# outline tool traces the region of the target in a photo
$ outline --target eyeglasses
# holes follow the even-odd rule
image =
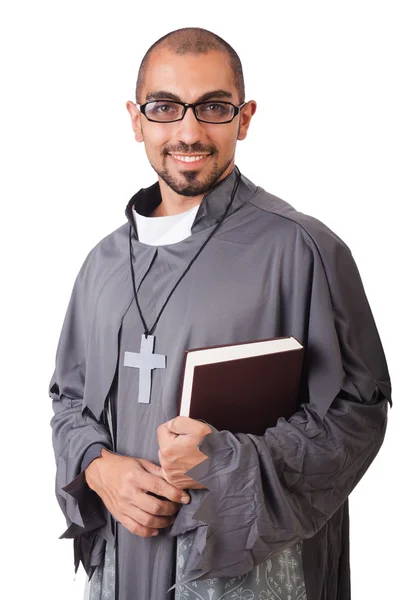
[[[150,101],[142,105],[138,105],[141,111],[149,121],[156,122],[166,123],[179,121],[183,119],[189,106],[193,109],[196,119],[203,122],[215,124],[222,124],[231,122],[240,111],[245,102],[237,106],[229,102],[217,101],[198,102],[192,104],[166,100],[157,100],[155,101]]]

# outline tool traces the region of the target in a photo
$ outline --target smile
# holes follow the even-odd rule
[[[195,155],[183,155],[171,154],[172,158],[173,158],[181,162],[188,163],[195,163],[200,161],[208,157],[211,154]]]

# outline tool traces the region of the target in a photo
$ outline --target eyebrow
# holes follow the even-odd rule
[[[146,95],[146,102],[153,100],[157,100],[161,99],[168,100],[173,100],[179,102],[183,102],[183,100],[177,95],[167,91],[163,90],[151,92]],[[232,99],[233,95],[230,91],[218,89],[206,93],[197,98],[196,102],[205,102],[206,100],[223,98]]]

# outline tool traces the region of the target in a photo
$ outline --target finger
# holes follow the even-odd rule
[[[141,537],[151,537],[156,535],[159,533],[159,529],[154,529],[146,527],[138,523],[133,519],[127,515],[123,514],[118,516],[114,515],[118,523],[125,527],[131,533],[137,535]]]
[[[129,507],[126,512],[125,507],[121,507],[116,503],[113,502],[110,496],[105,493],[102,496],[102,500],[110,513],[117,522],[121,524],[129,531],[134,534],[144,537],[150,537],[158,533],[158,529],[149,528],[144,526],[133,519],[128,513],[130,512]]]
[[[161,496],[173,502],[181,502],[183,498],[186,494],[181,490],[180,490],[160,477],[154,476],[148,473],[142,473],[142,477],[137,482],[139,488],[143,491],[147,491],[153,493],[157,496]]]
[[[139,460],[148,471],[142,470],[139,478],[137,481],[141,490],[152,492],[158,496],[162,496],[174,502],[183,502],[183,497],[187,497],[187,501],[189,501],[189,496],[184,491],[177,488],[162,478],[162,468],[144,459]]]
[[[177,513],[181,507],[180,503],[161,500],[146,493],[142,492],[137,492],[135,499],[135,505],[150,514],[160,516],[171,516]]]
[[[178,435],[198,436],[202,436],[212,432],[211,427],[205,422],[193,419],[189,417],[181,416],[177,416],[165,424],[170,433]]]
[[[188,417],[181,416],[177,416],[166,423],[165,424],[169,432],[176,435],[180,435],[189,434],[197,432],[200,427],[202,423]]]
[[[128,512],[123,512],[121,516],[127,517],[131,519],[141,526],[148,529],[160,529],[169,527],[175,520],[176,517],[174,515],[170,516],[158,516],[150,514],[140,508],[136,506],[131,506],[127,508]]]
[[[162,448],[170,446],[172,443],[178,436],[170,431],[167,425],[167,423],[160,425],[157,429],[157,435],[159,447]]]

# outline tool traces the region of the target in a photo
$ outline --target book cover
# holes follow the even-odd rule
[[[267,428],[275,425],[278,418],[283,417],[287,419],[298,409],[298,393],[303,361],[304,349],[297,339],[290,336],[237,344],[187,350],[185,354],[178,414],[196,419],[202,419],[220,430],[227,430],[233,433],[250,433],[261,436]]]

